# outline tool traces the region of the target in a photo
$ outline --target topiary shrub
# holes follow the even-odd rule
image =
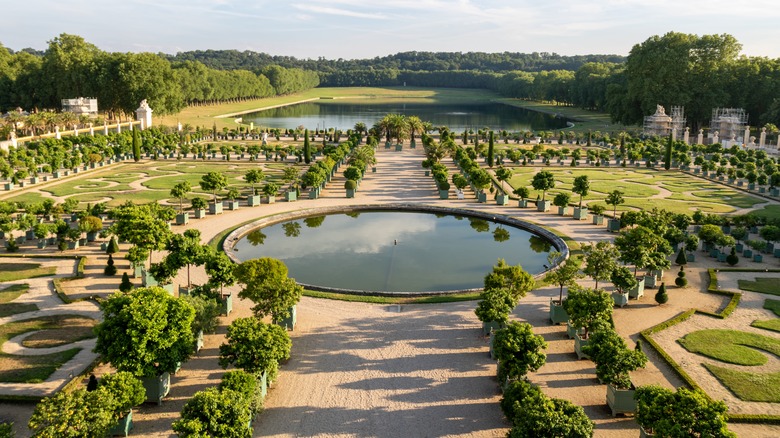
[[[123,272],[122,279],[119,288],[120,291],[126,293],[132,290],[133,289],[133,285],[130,280],[128,275],[127,272]]]
[[[450,186],[449,182],[445,181],[441,181],[439,184],[439,190],[449,190],[451,186]]]
[[[117,269],[114,262],[112,254],[109,254],[109,259],[108,257],[107,265],[104,269],[104,275],[112,276],[116,274],[117,273]]]
[[[726,257],[726,261],[730,266],[734,266],[738,264],[739,260],[739,258],[736,253],[736,248],[732,247],[730,254]]]
[[[346,181],[344,185],[344,188],[349,190],[353,190],[357,188],[357,184],[355,180],[350,179]]]
[[[688,282],[684,271],[682,265],[677,275],[677,277],[675,281],[676,286],[680,287],[684,287],[687,286]]]
[[[263,405],[263,400],[261,383],[255,375],[242,370],[233,370],[225,373],[218,387],[219,391],[231,390],[243,396],[248,403],[251,413],[253,420],[258,413],[262,411]]]
[[[659,304],[664,304],[669,301],[668,300],[668,295],[666,291],[665,283],[661,283],[661,285],[658,290],[658,291],[655,296],[655,301]]]

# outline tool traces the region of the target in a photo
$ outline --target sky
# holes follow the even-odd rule
[[[29,47],[44,50],[48,41],[62,33],[80,35],[103,50],[111,52],[162,52],[171,54],[191,50],[224,49],[248,50],[304,58],[348,59],[369,58],[407,51],[484,52],[549,52],[564,55],[609,54],[627,55],[633,46],[654,35],[662,35],[671,31],[695,34],[731,34],[740,42],[746,55],[780,58],[780,9],[775,0],[355,0],[67,0],[7,1],[1,8],[0,44],[15,50]]]

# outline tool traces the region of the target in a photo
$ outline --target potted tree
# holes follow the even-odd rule
[[[545,282],[559,286],[559,300],[555,300],[551,298],[550,303],[549,317],[552,324],[558,324],[567,322],[569,317],[562,304],[563,300],[563,286],[571,287],[577,279],[584,277],[580,272],[580,259],[571,257],[567,259],[555,269],[550,270],[544,277]],[[554,266],[562,254],[557,252],[553,252],[548,255],[548,262],[550,266]]]
[[[581,348],[589,343],[589,336],[590,330],[602,321],[609,321],[612,315],[613,301],[610,295],[602,290],[582,288],[578,286],[576,287],[571,287],[567,298],[564,302],[564,306],[570,318],[569,325],[579,331],[581,329],[583,333],[575,335],[575,351],[579,359],[588,358],[587,354]]]
[[[107,392],[113,400],[111,407],[116,423],[109,431],[109,435],[114,436],[118,435],[127,436],[133,427],[132,418],[132,408],[144,402],[146,398],[146,391],[141,381],[131,373],[127,372],[116,372],[118,373],[104,375],[100,380],[97,390]]]
[[[517,303],[513,298],[511,292],[506,288],[494,288],[490,289],[485,289],[480,295],[480,301],[475,310],[476,317],[482,322],[482,331],[483,335],[489,335],[491,331],[503,328],[506,324],[510,313]]]
[[[188,223],[189,219],[189,214],[183,211],[183,201],[187,194],[191,191],[191,187],[190,183],[186,181],[182,181],[174,185],[174,186],[170,191],[170,195],[175,198],[179,199],[179,212],[176,216],[176,225],[184,225]]]
[[[240,191],[236,188],[232,187],[228,190],[227,197],[230,201],[228,203],[228,209],[232,211],[234,210],[238,210],[240,202],[236,199],[240,196]]]
[[[604,221],[603,214],[605,210],[605,206],[599,204],[595,204],[589,207],[592,214],[592,221],[593,225],[603,225]]]
[[[501,166],[496,169],[495,173],[496,177],[499,181],[499,187],[496,196],[496,203],[499,205],[506,205],[509,199],[508,195],[504,192],[503,185],[505,182],[511,178],[512,174],[511,170],[508,169],[503,166]]]
[[[647,356],[640,350],[629,350],[624,340],[612,329],[610,325],[605,323],[600,325],[594,332],[589,343],[583,349],[595,363],[597,378],[607,385],[607,402],[614,417],[619,413],[631,413],[636,412],[635,388],[630,379],[629,373],[645,366],[647,362]]]
[[[533,328],[530,324],[512,321],[504,328],[496,331],[491,345],[493,354],[498,361],[497,373],[499,382],[503,383],[522,378],[530,371],[537,371],[546,361],[546,354],[542,351],[548,347],[542,336],[533,334]]]
[[[558,399],[551,399],[544,395],[539,388],[523,380],[518,380],[510,383],[504,390],[504,396],[501,402],[502,410],[512,425],[512,428],[507,436],[512,437],[557,437],[578,438],[589,438],[593,436],[594,423],[590,420],[581,407],[566,400]]]
[[[274,381],[277,373],[279,362],[289,359],[291,342],[286,330],[278,325],[274,324],[266,324],[254,317],[235,319],[227,329],[226,342],[219,347],[220,352],[219,363],[223,368],[232,365],[249,373],[259,375],[266,373],[269,382]]]
[[[528,206],[528,202],[526,198],[528,198],[530,194],[530,192],[528,188],[523,186],[524,187],[518,187],[512,192],[520,198],[518,205],[521,208],[525,208]]]
[[[555,179],[553,174],[548,171],[540,171],[533,176],[532,183],[533,188],[538,191],[542,191],[542,197],[541,201],[537,201],[537,210],[541,212],[549,211],[550,207],[550,202],[545,199],[547,190],[554,188],[555,184]]]
[[[237,266],[235,273],[236,280],[243,285],[243,289],[239,292],[239,297],[251,300],[255,304],[251,309],[257,317],[271,316],[274,322],[292,331],[297,319],[296,306],[302,296],[303,288],[292,279],[288,277],[288,269],[281,260],[265,257],[246,261]]]
[[[345,182],[344,186],[346,193],[346,197],[349,198],[354,198],[355,196],[355,192],[357,188],[357,182],[354,180],[350,179],[346,181]]]
[[[618,232],[621,227],[620,219],[617,218],[616,214],[616,210],[617,206],[623,204],[625,201],[623,197],[623,192],[619,190],[614,190],[607,195],[605,202],[609,205],[613,205],[613,216],[608,222],[608,231],[614,232]]]
[[[218,201],[217,192],[223,190],[228,184],[227,176],[220,172],[210,172],[202,176],[200,184],[201,189],[212,192],[214,203],[210,205],[210,214],[223,214],[223,204]]]
[[[487,203],[487,195],[484,190],[489,187],[492,181],[489,175],[486,170],[477,167],[477,168],[470,172],[469,177],[471,182],[477,190],[478,202],[483,203]]]
[[[218,317],[221,313],[220,302],[205,294],[183,294],[179,296],[191,305],[195,311],[195,314],[192,325],[192,332],[195,340],[194,345],[194,351],[197,352],[204,346],[204,334],[214,332],[218,324]]]
[[[168,392],[170,385],[170,373],[190,357],[193,351],[192,346],[194,341],[191,329],[195,313],[193,308],[183,300],[171,296],[165,291],[158,287],[138,288],[129,294],[118,293],[113,295],[101,304],[105,320],[95,327],[97,339],[94,351],[99,354],[117,370],[130,372],[141,379],[146,389],[146,401],[154,401],[160,404]]]
[[[570,200],[570,194],[561,192],[563,193],[557,193],[553,200],[553,205],[558,206],[558,214],[562,216],[566,215],[568,212],[568,207]]]
[[[196,392],[192,398],[187,401],[181,412],[181,418],[172,424],[172,429],[179,437],[212,436],[235,437],[248,437],[252,435],[251,423],[253,416],[249,401],[245,395],[231,389],[212,387]]]
[[[574,219],[579,220],[587,219],[588,209],[582,206],[582,201],[583,197],[588,195],[590,188],[589,180],[587,175],[578,176],[574,179],[572,191],[580,196],[578,207],[574,209],[574,213],[573,215]]]
[[[728,409],[724,401],[714,401],[701,390],[689,390],[685,388],[678,388],[676,392],[654,385],[637,387],[636,391],[637,409],[636,419],[641,428],[640,436],[657,436],[661,437],[670,436],[703,436],[730,438],[737,435],[727,429],[726,414]]]
[[[206,217],[207,212],[206,207],[207,207],[207,203],[205,199],[198,197],[192,199],[191,204],[194,210],[194,214],[196,219],[200,219]]]
[[[271,204],[275,202],[275,199],[279,191],[279,185],[272,182],[268,182],[263,188],[263,193],[266,195],[268,204]]]
[[[634,275],[627,267],[622,266],[616,268],[611,275],[611,280],[616,289],[612,294],[612,296],[615,305],[622,308],[624,306],[628,303],[630,291],[635,290],[639,283]]]
[[[255,206],[259,206],[261,203],[260,197],[257,192],[254,185],[265,179],[265,175],[261,169],[250,169],[245,175],[245,181],[251,185],[251,190],[250,194],[247,198],[248,205],[251,207]]]

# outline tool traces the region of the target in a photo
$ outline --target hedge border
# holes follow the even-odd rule
[[[651,335],[689,319],[694,314],[701,314],[722,319],[726,318],[738,307],[743,293],[725,291],[717,288],[717,272],[754,272],[758,273],[771,272],[780,272],[780,269],[721,268],[717,269],[709,268],[708,273],[710,277],[707,292],[730,297],[729,302],[724,309],[717,313],[695,309],[691,309],[655,326],[649,328],[640,332],[641,338],[651,345],[654,349],[683,381],[692,389],[697,389],[707,394],[677,363],[651,336]],[[733,423],[770,424],[780,424],[780,415],[745,414],[728,415],[727,421]]]
[[[75,300],[68,297],[63,288],[62,282],[70,281],[84,278],[84,271],[86,264],[87,257],[82,255],[74,257],[78,260],[74,275],[70,277],[56,278],[52,279],[54,290],[58,297],[66,304],[70,304],[74,302],[87,300],[89,298],[83,298]],[[71,255],[67,258],[73,257]]]

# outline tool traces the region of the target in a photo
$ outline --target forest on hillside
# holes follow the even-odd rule
[[[13,52],[0,46],[0,112],[19,107],[29,110],[59,108],[60,99],[81,96],[98,97],[101,110],[119,113],[131,112],[142,98],[146,98],[158,114],[176,113],[188,105],[199,105],[296,93],[317,86],[401,86],[479,88],[493,90],[507,97],[542,101],[609,113],[614,121],[629,125],[641,123],[644,116],[654,113],[656,105],[684,107],[689,126],[695,129],[707,126],[713,109],[720,107],[743,108],[749,115],[750,126],[780,126],[780,59],[742,56],[740,43],[732,35],[698,35],[670,32],[661,36],[654,36],[634,46],[627,57],[612,55],[561,56],[553,53],[406,52],[370,59],[348,60],[306,59],[235,50],[207,50],[168,54],[105,52],[78,36],[63,34],[53,39],[45,51],[24,50]]]

